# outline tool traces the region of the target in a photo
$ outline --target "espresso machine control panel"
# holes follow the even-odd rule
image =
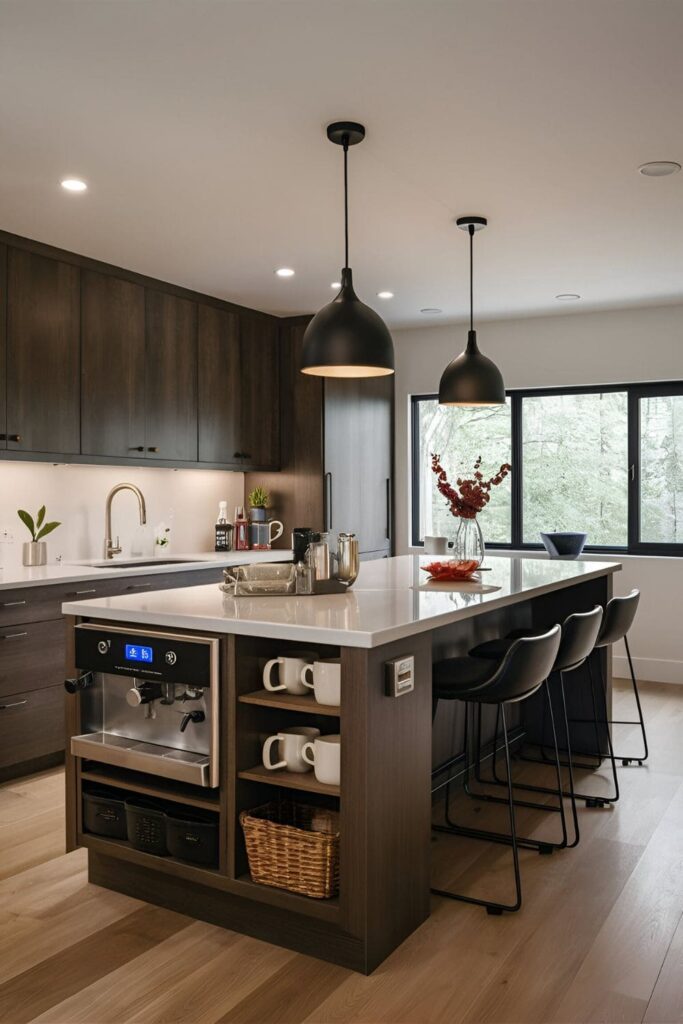
[[[83,624],[75,627],[76,663],[81,671],[90,671],[204,688],[211,686],[211,646],[171,634],[146,633],[134,630],[120,631],[105,627],[98,628],[89,624]]]

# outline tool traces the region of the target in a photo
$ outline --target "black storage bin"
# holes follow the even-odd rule
[[[173,856],[188,862],[208,867],[218,867],[218,823],[216,817],[203,814],[183,808],[166,810],[166,840],[169,853]]]
[[[133,798],[125,800],[128,839],[132,846],[139,851],[162,856],[167,855],[168,851],[166,845],[166,816],[163,809],[156,803],[140,798]]]
[[[89,833],[115,839],[126,840],[128,836],[125,802],[120,796],[112,796],[108,790],[98,787],[94,787],[83,791],[83,820],[84,830]]]

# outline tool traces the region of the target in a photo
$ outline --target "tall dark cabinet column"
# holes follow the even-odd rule
[[[8,256],[7,374],[7,448],[12,450],[49,453],[78,452],[80,444],[80,390],[79,386],[80,348],[79,269],[73,265],[30,252],[10,248]]]
[[[82,365],[81,388],[81,452],[85,454],[126,458],[143,453],[145,446],[145,291],[141,286],[119,278],[90,271],[83,271],[81,277],[81,353]]]
[[[0,450],[7,448],[6,433],[7,429],[6,420],[6,339],[7,304],[7,247],[0,244]]]

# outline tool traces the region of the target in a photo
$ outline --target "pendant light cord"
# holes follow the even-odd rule
[[[470,241],[470,331],[474,331],[473,322],[473,241],[475,230],[474,224],[469,224],[468,228]]]
[[[343,139],[344,163],[344,217],[345,239],[345,268],[348,269],[349,255],[349,240],[348,217],[348,152],[349,142],[348,137],[346,134]]]

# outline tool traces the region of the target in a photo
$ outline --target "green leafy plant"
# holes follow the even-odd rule
[[[17,514],[29,531],[33,542],[40,541],[62,524],[56,521],[44,523],[46,508],[44,504],[39,510],[35,519],[26,511],[22,509],[17,510]]]
[[[263,487],[256,487],[248,494],[248,501],[251,508],[267,508],[270,498],[269,494]]]

